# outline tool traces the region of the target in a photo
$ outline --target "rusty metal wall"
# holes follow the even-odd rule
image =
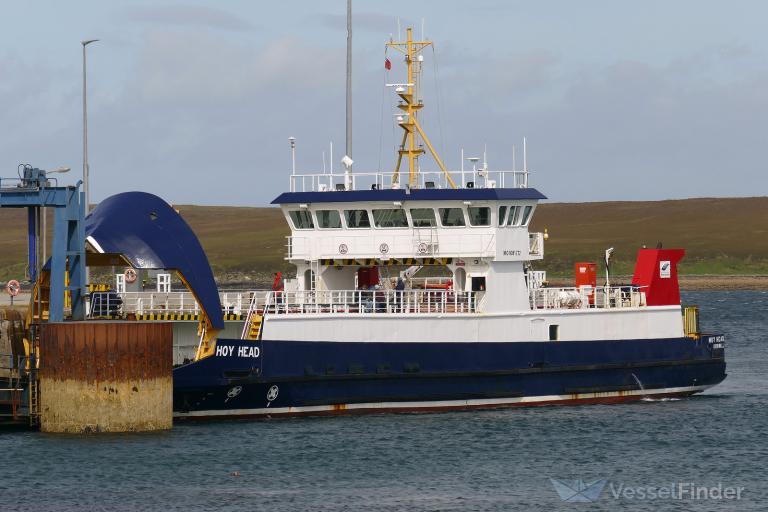
[[[67,322],[46,324],[42,329],[40,347],[40,410],[41,428],[48,432],[138,431],[170,428],[172,412],[172,348],[173,332],[171,323],[106,322]]]
[[[111,322],[67,322],[48,324],[43,327],[40,346],[40,378],[64,379],[72,378],[88,382],[115,381],[133,379],[147,379],[170,376],[172,371],[172,323]]]

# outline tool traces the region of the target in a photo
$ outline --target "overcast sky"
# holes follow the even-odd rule
[[[478,156],[486,143],[491,169],[512,169],[511,146],[527,135],[532,184],[555,201],[577,201],[766,195],[768,180],[764,154],[768,144],[768,3],[757,1],[471,1],[390,1],[354,2],[354,158],[357,171],[391,170],[395,158],[393,91],[385,89],[384,42],[397,32],[397,17],[420,33],[423,18],[426,36],[435,42],[435,53],[425,52],[425,127],[450,168],[460,167],[460,148]],[[299,171],[322,171],[322,153],[333,140],[335,168],[344,148],[345,0],[270,2],[224,0],[203,2],[128,1],[45,1],[3,2],[0,29],[0,176],[13,176],[20,161],[47,168],[70,165],[72,181],[81,173],[81,39],[100,38],[88,51],[90,154],[93,201],[127,190],[144,190],[160,195],[170,202],[225,205],[265,205],[286,188],[290,171],[289,136],[296,136]],[[403,64],[393,57],[392,81]],[[429,157],[424,157],[423,169],[436,169]]]

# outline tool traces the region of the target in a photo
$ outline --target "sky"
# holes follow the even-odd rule
[[[459,169],[461,148],[467,156],[479,156],[486,146],[490,170],[512,170],[512,145],[520,158],[522,138],[527,137],[531,184],[556,202],[767,195],[768,177],[763,150],[768,146],[768,3],[757,1],[721,2],[694,0],[628,2],[611,0],[571,1],[358,1],[353,2],[353,168],[359,172],[393,169],[400,130],[394,125],[395,94],[383,84],[402,79],[403,60],[389,53],[393,69],[386,75],[384,43],[408,25],[435,43],[425,54],[423,125],[449,168]],[[188,2],[144,1],[2,1],[0,26],[0,177],[13,177],[20,162],[43,168],[72,167],[61,183],[73,183],[82,173],[82,39],[101,39],[88,48],[89,151],[92,203],[128,189],[152,192],[175,204],[262,206],[287,189],[291,167],[288,137],[297,137],[297,172],[323,172],[323,153],[334,143],[334,168],[339,169],[345,141],[345,0],[273,2],[230,0]],[[426,155],[421,168],[438,170]]]

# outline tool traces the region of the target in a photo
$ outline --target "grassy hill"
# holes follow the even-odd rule
[[[548,228],[550,237],[545,246],[545,261],[536,266],[556,275],[571,275],[575,261],[601,261],[604,249],[614,247],[616,273],[631,274],[637,248],[643,245],[654,247],[659,240],[667,247],[684,247],[688,252],[680,267],[684,274],[726,275],[731,274],[768,275],[768,197],[752,198],[713,198],[644,202],[555,203],[542,204],[537,211],[531,229],[538,232]],[[210,207],[175,205],[199,237],[218,277],[225,280],[240,280],[245,276],[255,279],[265,279],[276,270],[290,270],[283,260],[288,229],[278,208]],[[0,210],[0,281],[23,276],[26,253],[25,218],[23,210]]]

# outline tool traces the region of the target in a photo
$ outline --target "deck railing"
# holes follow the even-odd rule
[[[353,290],[270,292],[267,309],[269,315],[294,314],[355,313],[399,314],[444,313],[472,313],[477,311],[477,294],[473,292],[455,292],[451,290]]]
[[[182,291],[164,293],[160,292],[122,292],[106,291],[90,293],[89,318],[115,318],[124,317],[130,314],[159,314],[168,313],[198,315],[201,309],[192,292]],[[254,297],[258,305],[263,303],[266,296],[267,290],[254,290],[250,291],[231,291],[219,293],[223,313],[240,315],[246,314]]]
[[[290,192],[357,190],[405,188],[408,178],[401,175],[400,182],[393,185],[391,172],[375,172],[352,172],[347,175],[343,173],[313,173],[291,174],[290,179]],[[450,176],[458,188],[526,188],[528,184],[528,173],[524,171],[509,171],[470,170],[466,171],[450,171]],[[452,188],[443,171],[421,171],[417,177],[416,188]]]
[[[645,293],[639,287],[631,286],[617,286],[613,287],[600,287],[592,288],[588,287],[540,288],[533,288],[529,290],[529,297],[531,309],[581,309],[600,308],[604,309],[615,308],[642,307],[646,306]]]

